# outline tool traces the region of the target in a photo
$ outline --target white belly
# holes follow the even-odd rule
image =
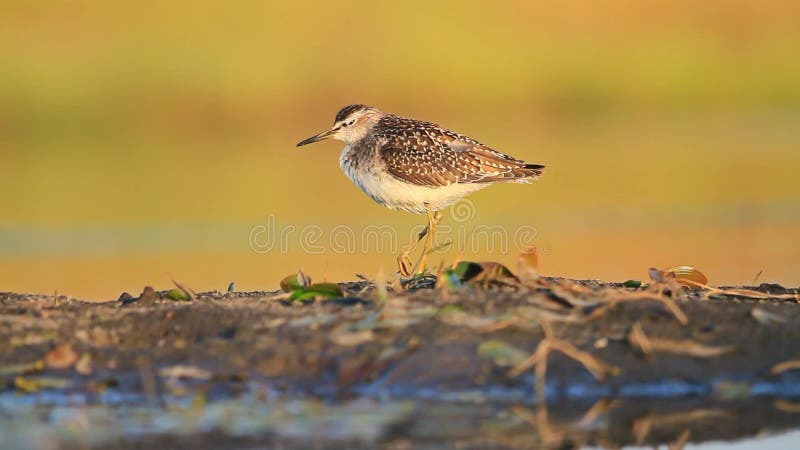
[[[426,203],[431,210],[436,211],[445,209],[460,199],[491,184],[492,183],[466,183],[462,184],[456,183],[447,186],[435,187],[429,187],[411,184],[403,181],[386,172],[382,167],[376,167],[365,164],[355,167],[347,163],[347,147],[340,156],[340,166],[349,179],[365,193],[378,203],[388,208],[413,213],[424,214],[426,210]]]

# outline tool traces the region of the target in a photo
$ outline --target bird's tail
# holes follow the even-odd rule
[[[544,165],[532,164],[525,164],[522,168],[529,172],[530,172],[531,176],[538,176],[542,174],[545,167]]]
[[[528,164],[526,163],[514,171],[515,178],[510,181],[517,183],[529,184],[531,180],[537,180],[542,173],[545,166],[536,164]]]

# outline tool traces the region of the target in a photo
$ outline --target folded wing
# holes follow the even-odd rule
[[[381,141],[379,151],[388,171],[398,178],[410,183],[432,187],[445,186],[456,183],[481,183],[505,181],[522,181],[529,178],[535,178],[542,174],[544,166],[528,163],[492,149],[470,138],[432,124],[417,122],[417,126],[404,132],[385,135]]]

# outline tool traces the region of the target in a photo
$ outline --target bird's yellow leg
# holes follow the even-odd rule
[[[416,265],[412,265],[409,255],[416,250],[417,246],[428,233],[429,229],[427,225],[417,236],[415,240],[405,247],[397,258],[398,266],[400,274],[404,277],[410,277],[414,272]]]
[[[411,272],[414,274],[420,274],[425,272],[425,263],[427,256],[432,250],[434,242],[435,228],[441,221],[443,216],[440,211],[432,211],[428,208],[427,212],[428,218],[428,223],[426,237],[423,251],[418,261]]]
[[[400,274],[404,277],[410,277],[417,273],[423,273],[425,268],[424,264],[427,256],[432,250],[433,243],[433,232],[435,228],[441,221],[443,217],[441,211],[432,211],[426,203],[426,212],[428,219],[428,224],[417,236],[415,240],[403,249],[402,253],[397,257],[398,266]],[[416,264],[412,264],[409,255],[414,252],[423,238],[426,238],[424,250]]]

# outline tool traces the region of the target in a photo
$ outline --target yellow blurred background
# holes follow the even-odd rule
[[[255,252],[249,243],[252,230],[274,217],[278,227],[318,226],[326,232],[341,224],[357,230],[372,224],[396,226],[402,236],[424,218],[381,208],[357,190],[338,169],[338,141],[296,149],[293,144],[331,125],[336,110],[349,103],[367,103],[395,113],[435,121],[520,158],[547,165],[545,176],[532,186],[502,184],[471,196],[476,212],[469,225],[536,226],[543,274],[614,280],[646,277],[646,268],[685,264],[700,268],[714,284],[737,284],[768,281],[800,285],[800,8],[795,1],[641,1],[386,2],[4,1],[0,5],[0,290],[66,294],[91,299],[113,299],[125,290],[135,294],[146,284],[169,289],[173,277],[198,290],[225,289],[230,281],[240,290],[275,289],[280,278],[301,266],[316,279],[342,280],[394,270],[394,256],[386,251],[308,254],[290,239],[287,251]],[[480,251],[463,258],[514,263],[515,253]],[[455,250],[433,260],[453,259]]]

